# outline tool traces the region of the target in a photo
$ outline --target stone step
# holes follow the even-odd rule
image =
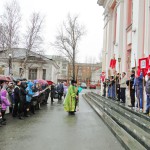
[[[125,117],[123,116],[125,115],[121,115],[120,112],[118,112],[113,109],[112,110],[109,103],[108,105],[105,101],[101,101],[97,99],[92,95],[88,94],[89,98],[100,107],[117,123],[122,127],[132,136],[142,144],[145,148],[150,149],[150,134],[142,128],[140,127],[136,124]]]
[[[139,118],[144,118],[146,120],[150,122],[150,117],[147,115],[142,114],[141,112],[135,111],[136,110],[130,107],[128,107],[121,103],[117,101],[109,99],[105,97],[103,97],[96,93],[92,92],[91,93],[106,100],[110,100],[109,101],[114,103],[114,104],[118,105],[124,109],[132,113],[132,114],[136,114],[134,115],[141,117]]]
[[[132,122],[139,126],[139,127],[143,129],[150,134],[150,122],[146,119],[142,117],[140,117],[131,112],[127,110],[122,108],[122,107],[119,106],[121,105],[116,105],[116,104],[113,100],[107,99],[102,98],[104,97],[100,97],[92,93],[89,93],[89,95],[93,96],[95,99],[96,100],[100,101],[106,105],[110,106],[109,107],[117,112],[128,119]]]
[[[109,128],[112,132],[117,138],[126,150],[146,150],[146,148],[142,145],[127,132],[119,125],[104,111],[105,110],[100,108],[102,107],[100,107],[95,103],[94,102],[88,95],[83,95],[84,98],[95,111],[101,118]]]

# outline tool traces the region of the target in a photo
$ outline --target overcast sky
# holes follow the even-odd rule
[[[68,13],[73,14],[78,14],[79,16],[79,23],[80,23],[85,26],[87,32],[85,36],[82,39],[80,43],[79,48],[78,60],[81,62],[85,62],[86,58],[93,57],[95,61],[98,61],[99,56],[100,58],[100,53],[102,49],[103,45],[102,46],[103,40],[103,8],[101,7],[97,4],[97,0],[17,0],[19,3],[21,8],[21,12],[23,16],[22,19],[22,29],[24,29],[24,27],[31,13],[35,11],[40,11],[45,17],[44,28],[43,33],[45,40],[44,49],[46,49],[46,54],[50,54],[52,55],[57,53],[51,48],[49,43],[55,41],[55,38],[56,32],[59,27],[66,18]],[[4,3],[12,0],[0,0],[0,8],[2,8]],[[1,9],[0,12],[1,14],[3,9]]]

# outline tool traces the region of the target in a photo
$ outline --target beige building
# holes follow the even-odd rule
[[[59,68],[55,61],[44,56],[31,51],[30,50],[26,66],[26,69],[23,75],[23,79],[24,78],[31,80],[39,79],[50,80],[56,83],[57,83],[57,79]],[[10,73],[15,77],[20,77],[21,72],[23,65],[22,67],[26,54],[26,49],[16,48],[18,49],[14,49],[11,51],[0,51],[0,68],[2,74],[9,75]],[[9,57],[10,55],[11,57],[11,58]]]

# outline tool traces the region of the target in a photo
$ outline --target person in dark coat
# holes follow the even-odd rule
[[[26,97],[27,91],[26,93],[27,83],[25,82],[21,82],[20,89],[20,97],[19,110],[18,109],[19,114],[19,118],[22,119],[23,119],[23,117],[25,114],[25,108],[26,104],[25,106],[26,102]]]
[[[63,92],[64,90],[63,83],[60,83],[57,87],[58,96],[58,100],[62,100]]]
[[[56,89],[54,84],[52,84],[51,87],[50,94],[51,98],[51,102],[54,102],[54,100],[53,100],[55,96],[56,93]]]
[[[117,73],[116,80],[115,78],[116,84],[116,95],[117,97],[116,101],[120,101],[120,93],[121,95],[120,90],[120,83],[119,83],[121,79],[121,77],[120,73]]]
[[[145,110],[144,114],[149,114],[150,112],[150,71],[148,71],[147,75],[147,79],[145,89],[147,98],[146,105],[146,112]]]
[[[103,83],[103,95],[102,96],[106,97],[106,88],[107,84],[106,86],[107,82],[106,84],[107,80],[106,82],[107,78]]]
[[[19,80],[17,80],[16,83],[14,90],[14,101],[15,105],[14,103],[13,115],[12,113],[13,117],[16,117],[18,114],[18,109],[19,111],[18,107],[20,102],[20,89],[21,81]]]
[[[116,88],[114,76],[111,76],[110,80],[111,84],[111,91],[110,89],[111,96],[110,96],[114,101],[116,97]]]
[[[47,85],[45,92],[45,104],[49,104],[47,102],[49,97],[50,91],[49,85]]]
[[[135,76],[135,72],[133,69],[131,72],[130,80],[126,80],[128,81],[126,82],[128,87],[129,87],[130,93],[131,105],[127,105],[130,107],[134,107],[135,105],[135,91],[134,82]]]

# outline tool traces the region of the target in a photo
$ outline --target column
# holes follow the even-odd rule
[[[117,60],[118,60],[118,56],[119,57],[123,58],[124,57],[122,51],[123,53],[123,27],[124,11],[124,1],[122,0],[118,0],[117,3],[117,26],[116,30],[117,28],[116,35],[116,41],[114,49],[115,56]],[[116,69],[118,73],[119,69],[118,61],[117,62]],[[120,68],[120,73],[122,70],[122,68]]]
[[[106,67],[107,73],[108,73],[110,62],[110,61],[113,57],[113,53],[112,55],[113,51],[112,53],[113,49],[112,45],[113,41],[113,38],[112,33],[113,35],[112,26],[112,16],[113,18],[112,12],[109,12],[108,18],[107,29],[107,44],[106,55],[107,53],[106,58]],[[111,74],[106,75],[108,76]]]
[[[127,4],[128,4],[127,0],[124,1],[124,7],[123,5],[124,9],[123,22],[123,36],[122,34],[123,38],[123,47],[121,55],[122,56],[121,59],[122,57],[121,63],[122,61],[121,66],[121,71],[124,72],[128,72],[128,70],[126,70],[127,66],[126,68],[127,62],[126,64],[127,60],[127,33],[126,29],[127,25],[127,10],[128,12],[127,8]]]
[[[102,63],[103,61],[102,66],[102,71],[106,72],[106,55],[107,41],[107,30],[106,19],[106,15],[105,13],[104,20],[104,26],[103,39],[103,44],[102,57]]]
[[[143,57],[144,51],[144,46],[143,48],[144,42],[143,44],[144,40],[144,22],[145,20],[144,15],[145,17],[144,8],[144,1],[146,0],[133,0],[133,17],[132,34],[132,44],[131,61],[131,67],[135,67],[134,59],[137,58],[136,59],[136,63],[138,66],[138,59]],[[135,54],[135,58],[134,57]]]

